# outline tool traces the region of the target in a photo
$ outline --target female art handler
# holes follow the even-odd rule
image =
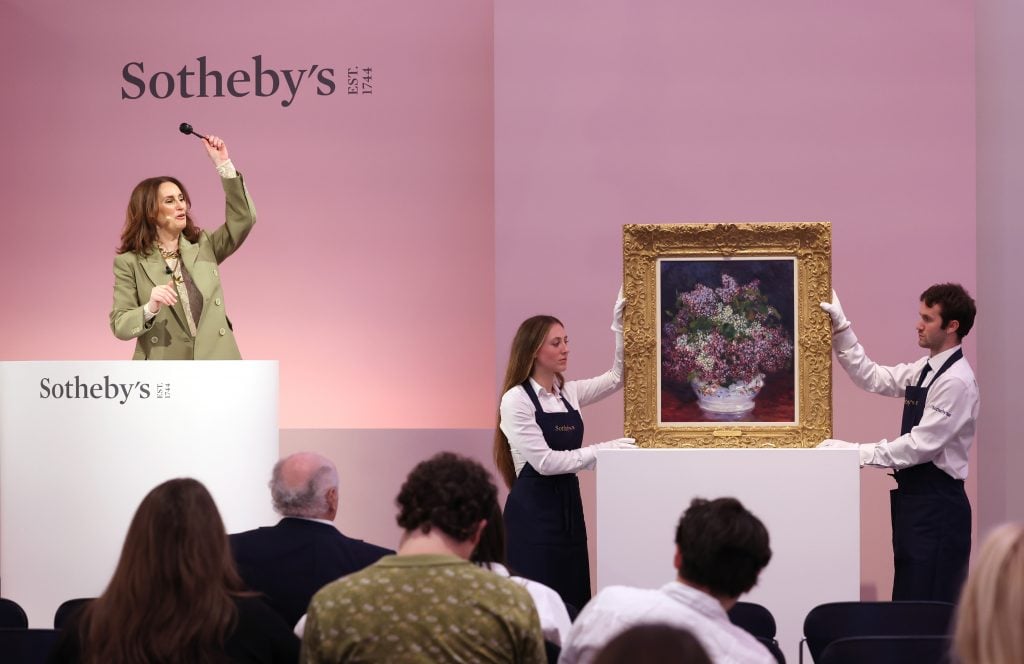
[[[591,597],[587,538],[577,471],[595,468],[597,448],[632,448],[634,440],[627,437],[583,447],[584,429],[580,408],[608,396],[621,386],[623,378],[622,314],[625,304],[621,290],[614,309],[615,354],[612,369],[594,378],[566,382],[563,376],[568,360],[568,338],[561,322],[552,316],[533,316],[522,323],[514,337],[504,382],[494,446],[496,466],[510,489],[504,513],[508,539],[508,561],[512,572],[540,582],[558,591],[564,601],[579,610]]]

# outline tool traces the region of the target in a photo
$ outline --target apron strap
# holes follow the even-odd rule
[[[524,389],[532,402],[537,412],[547,412],[542,409],[537,396],[532,386],[530,378],[528,378],[520,384]],[[567,409],[567,412],[571,413],[576,411],[564,396],[560,395],[561,400]]]
[[[929,382],[929,387],[934,384],[935,380],[945,372],[949,368],[959,360],[963,358],[962,348],[960,348],[947,359],[933,376]],[[930,369],[930,364],[928,364],[923,372],[917,386],[922,386],[929,367]]]

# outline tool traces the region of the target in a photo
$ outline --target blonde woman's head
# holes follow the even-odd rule
[[[963,664],[1016,664],[1024,661],[1024,535],[1024,524],[1011,523],[999,527],[987,537],[965,584],[960,600],[954,639],[956,652]]]

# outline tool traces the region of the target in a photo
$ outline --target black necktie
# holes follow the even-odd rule
[[[916,386],[921,388],[927,375],[931,369],[930,363],[926,363],[925,367],[923,369],[919,379]]]

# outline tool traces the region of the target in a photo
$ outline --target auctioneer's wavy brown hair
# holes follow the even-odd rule
[[[175,184],[184,195],[187,208],[186,215],[186,226],[182,233],[191,243],[197,242],[202,230],[196,226],[191,214],[191,204],[188,192],[179,180],[170,176],[160,176],[146,179],[136,185],[131,194],[126,212],[125,222],[121,235],[121,244],[117,250],[118,254],[133,252],[140,255],[146,255],[150,253],[156,240],[156,221],[159,208],[159,200],[158,191],[161,184],[168,182]]]

